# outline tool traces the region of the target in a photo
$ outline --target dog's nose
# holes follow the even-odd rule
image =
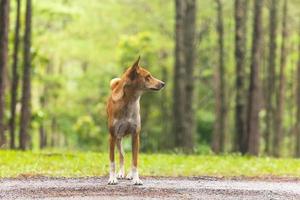
[[[161,82],[161,87],[164,87],[165,85],[165,83],[163,82]]]

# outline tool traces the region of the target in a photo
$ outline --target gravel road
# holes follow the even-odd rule
[[[81,199],[85,200],[96,199],[157,199],[198,199],[213,200],[217,199],[236,200],[246,200],[250,199],[259,200],[273,200],[282,199],[287,200],[291,199],[300,200],[300,181],[286,180],[269,180],[265,181],[259,180],[229,180],[205,177],[193,178],[152,178],[154,177],[143,178],[144,185],[140,186],[133,186],[129,180],[121,180],[118,185],[107,185],[107,177],[77,178],[43,178],[9,179],[0,179],[0,199],[58,199],[62,200],[73,199]]]

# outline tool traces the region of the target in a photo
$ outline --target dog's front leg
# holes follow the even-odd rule
[[[109,185],[113,185],[117,184],[118,181],[117,180],[115,169],[115,162],[114,153],[116,138],[114,136],[110,135],[109,142],[109,146],[110,162],[110,168],[109,179],[108,183]]]
[[[136,133],[132,135],[132,167],[131,171],[128,175],[127,178],[133,180],[133,184],[136,185],[141,185],[143,184],[141,180],[139,179],[138,168],[138,162],[139,144],[139,132],[136,132]]]
[[[125,177],[125,173],[124,158],[124,151],[122,145],[122,139],[117,139],[117,147],[119,152],[119,156],[120,166],[119,172],[117,176],[118,179],[124,179]]]

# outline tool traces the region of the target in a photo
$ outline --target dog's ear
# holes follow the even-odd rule
[[[132,68],[138,68],[139,67],[140,55],[137,60],[136,60],[132,66]]]
[[[138,58],[134,63],[130,69],[129,76],[130,79],[133,80],[136,78],[137,74],[137,69],[139,68],[139,64],[140,56]]]
[[[123,81],[119,80],[118,81],[117,85],[116,83],[112,91],[112,99],[113,101],[117,101],[121,99],[123,97],[124,93],[124,87],[125,83],[124,85]]]

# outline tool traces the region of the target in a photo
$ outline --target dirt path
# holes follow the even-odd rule
[[[286,200],[291,199],[300,199],[300,181],[262,181],[240,180],[223,180],[211,178],[143,178],[144,185],[140,186],[133,186],[130,181],[125,180],[121,180],[118,185],[114,186],[107,185],[107,178],[103,177],[97,178],[40,178],[18,179],[4,179],[0,180],[0,199],[63,199],[152,199],[203,199],[207,200],[214,199],[224,199],[228,200],[247,199],[267,200],[274,199],[282,199]]]

